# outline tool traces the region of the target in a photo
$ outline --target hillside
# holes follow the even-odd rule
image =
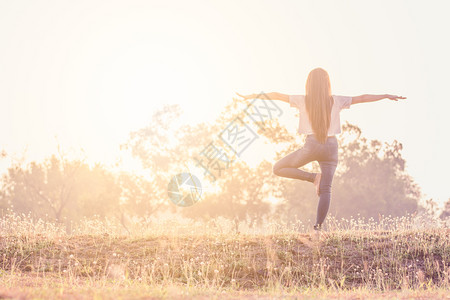
[[[59,237],[38,235],[32,236],[0,236],[0,255],[2,270],[2,286],[11,288],[7,292],[15,291],[14,287],[32,286],[38,279],[50,289],[57,287],[68,290],[75,285],[83,287],[86,283],[128,287],[138,284],[146,286],[178,286],[233,291],[272,291],[295,292],[311,289],[342,291],[361,289],[388,292],[398,290],[449,289],[450,263],[449,229],[402,232],[376,231],[350,231],[332,232],[319,236],[307,234],[287,234],[260,236],[254,235],[159,235],[139,237],[103,235],[86,235]]]

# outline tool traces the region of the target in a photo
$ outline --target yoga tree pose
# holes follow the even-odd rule
[[[366,94],[356,97],[332,95],[329,74],[322,68],[315,68],[309,73],[306,83],[306,95],[289,95],[276,92],[265,93],[270,100],[280,100],[290,104],[290,107],[295,107],[299,109],[299,122],[298,133],[306,135],[305,144],[299,149],[287,155],[275,163],[273,167],[274,174],[283,177],[308,181],[314,184],[319,198],[316,222],[314,226],[314,230],[321,230],[328,211],[331,197],[331,189],[332,181],[338,162],[338,143],[336,135],[341,133],[340,114],[341,109],[349,109],[351,104],[372,102],[386,98],[391,100],[406,99],[405,97],[387,94],[381,95],[372,95]],[[322,173],[307,172],[299,168],[312,161],[318,161]],[[243,95],[235,93],[244,100],[256,98],[259,94]]]

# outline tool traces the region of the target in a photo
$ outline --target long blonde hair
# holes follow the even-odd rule
[[[331,111],[334,101],[331,92],[331,86],[328,73],[323,68],[315,68],[309,74],[306,83],[305,104],[309,119],[311,123],[312,129],[317,139],[321,143],[325,143],[327,138],[331,119]]]

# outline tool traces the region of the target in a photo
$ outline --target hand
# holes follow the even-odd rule
[[[239,98],[235,100],[241,101],[244,101],[248,99],[254,99],[255,97],[255,95],[254,94],[248,95],[242,95],[236,92],[237,95],[243,98],[239,99]]]
[[[398,99],[406,99],[406,97],[399,96],[393,95],[388,95],[390,94],[386,95],[386,99],[387,98],[391,100],[398,101]]]

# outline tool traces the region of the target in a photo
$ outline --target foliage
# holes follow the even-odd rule
[[[218,141],[217,135],[237,116],[243,118],[244,114],[235,102],[231,102],[212,124],[180,124],[181,111],[178,105],[167,105],[154,113],[148,126],[131,133],[128,141],[120,147],[139,159],[147,175],[143,176],[122,172],[113,174],[98,164],[93,169],[81,161],[59,158],[54,155],[43,162],[32,162],[27,166],[13,165],[3,177],[3,184],[0,193],[0,207],[4,209],[12,206],[15,211],[21,213],[31,212],[37,216],[45,218],[76,220],[82,217],[115,215],[124,221],[135,216],[144,217],[168,210],[189,218],[206,220],[217,217],[225,217],[238,223],[245,221],[251,226],[262,223],[269,216],[281,222],[307,221],[315,218],[318,198],[311,183],[276,176],[272,172],[272,165],[284,156],[302,147],[304,143],[297,134],[292,134],[275,119],[259,123],[258,134],[268,143],[282,147],[281,151],[274,153],[274,158],[264,158],[254,169],[237,159],[214,183],[219,189],[213,192],[205,191],[201,201],[190,207],[179,208],[167,199],[167,186],[173,176],[187,170],[187,166],[209,143]],[[362,217],[377,218],[381,215],[401,216],[418,210],[421,196],[420,189],[406,171],[406,163],[401,154],[402,144],[395,140],[392,144],[366,139],[356,125],[345,123],[342,127],[343,131],[339,138],[339,162],[333,182],[331,203],[329,214],[338,217],[348,217],[358,214]],[[314,162],[302,168],[320,173],[319,163]],[[279,203],[273,206],[268,202],[269,197],[280,199]]]
[[[98,164],[91,168],[85,163],[79,160],[70,161],[54,155],[40,163],[32,162],[26,166],[17,164],[9,168],[7,173],[3,177],[3,185],[0,195],[0,200],[3,208],[12,206],[15,212],[26,214],[30,212],[35,216],[40,218],[54,220],[61,222],[65,219],[66,221],[77,220],[83,216],[91,217],[95,215],[102,216],[111,214],[118,203],[120,192],[114,176]]]
[[[401,157],[402,144],[395,140],[390,144],[381,142],[377,140],[369,140],[361,136],[361,130],[354,125],[346,123],[343,127],[343,134],[339,141],[339,156],[340,172],[333,181],[333,191],[332,198],[335,203],[332,211],[341,217],[349,217],[358,213],[362,216],[369,217],[376,217],[383,215],[401,216],[416,211],[421,197],[420,188],[405,171],[405,160]]]

